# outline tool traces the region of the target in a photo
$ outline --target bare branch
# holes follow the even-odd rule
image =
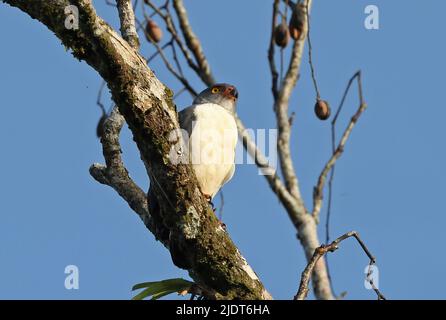
[[[293,9],[296,5],[296,3],[291,0],[281,0],[287,5],[288,5],[289,8]],[[299,2],[300,2],[300,0],[296,0]]]
[[[210,66],[204,54],[200,41],[191,28],[189,20],[184,4],[182,0],[173,0],[173,5],[179,21],[180,22],[181,30],[185,39],[186,44],[193,54],[196,60],[199,67],[199,74],[205,83],[209,85],[215,83],[214,77],[213,77]]]
[[[172,36],[175,41],[178,45],[180,49],[190,68],[195,71],[195,73],[208,85],[212,85],[209,81],[212,77],[202,76],[205,74],[196,64],[193,60],[193,58],[190,53],[189,50],[179,35],[176,28],[171,15],[169,8],[169,6],[165,6],[164,9],[167,12],[164,15],[160,8],[156,6],[149,0],[145,2],[165,21],[166,27],[168,31]]]
[[[261,151],[258,148],[246,129],[238,116],[235,117],[238,128],[240,138],[244,146],[248,153],[254,160],[259,169],[261,170],[266,179],[274,193],[276,193],[279,198],[286,208],[292,210],[297,207],[296,201],[291,195],[283,184],[279,177],[277,176],[275,168],[271,167],[268,161]],[[297,221],[293,221],[293,223],[298,223]]]
[[[105,81],[101,81],[101,83],[100,88],[98,92],[97,99],[96,103],[99,107],[101,109],[102,115],[106,115],[107,112],[105,107],[101,100],[102,96],[102,93],[106,83]]]
[[[101,164],[93,164],[90,168],[90,174],[99,182],[113,188],[129,205],[140,217],[149,230],[156,235],[156,230],[149,212],[146,193],[131,179],[121,157],[121,148],[119,140],[120,133],[125,121],[124,117],[120,113],[117,107],[114,107],[111,113],[104,122],[101,137],[104,158],[106,162],[105,166]],[[121,25],[121,32],[123,36],[131,46],[137,50],[139,47],[139,42],[135,27],[135,19],[130,0],[118,0],[117,5],[120,17]],[[104,116],[106,114],[105,109],[101,101],[102,91],[106,82],[103,80],[98,94],[97,103],[101,108]]]
[[[366,279],[371,285],[377,296],[379,300],[385,300],[384,296],[374,284],[372,279],[370,278],[371,274],[371,266],[376,263],[376,259],[370,252],[364,242],[360,239],[359,235],[356,231],[352,231],[343,235],[336,239],[331,243],[327,245],[322,245],[315,250],[313,255],[311,259],[302,273],[298,292],[297,293],[294,298],[296,300],[304,300],[307,296],[309,289],[309,282],[314,269],[318,261],[328,252],[333,252],[338,249],[338,245],[343,241],[351,237],[355,238],[367,256],[370,260],[369,265],[369,271],[366,277]]]
[[[150,64],[150,62],[156,58],[156,57],[160,55],[160,52],[164,50],[168,47],[172,45],[172,41],[169,41],[167,42],[161,46],[160,47],[161,50],[158,50],[154,53],[148,57],[146,59],[147,63]],[[141,29],[142,24],[138,23]],[[146,34],[145,30],[144,33]]]
[[[150,38],[147,32],[141,23],[137,20],[138,25],[140,25],[147,37],[151,41],[152,45],[156,48],[157,52],[157,53],[162,59],[166,67],[171,74],[190,92],[192,96],[196,96],[197,94],[196,90],[194,89],[186,78],[180,72],[175,69],[169,61],[164,52],[164,48],[166,48],[169,46],[173,46],[173,41],[169,41],[166,45],[162,47],[157,43],[151,39]],[[174,57],[174,60],[177,61],[177,57]],[[148,63],[151,58],[150,58],[146,60]],[[174,52],[174,55],[176,55],[176,52]]]
[[[131,0],[116,0],[120,19],[121,25],[120,29],[122,37],[136,50],[138,50],[140,45],[138,36],[135,25],[135,17],[132,5]]]
[[[303,209],[303,201],[300,192],[296,173],[294,167],[290,149],[290,140],[291,132],[288,111],[290,97],[299,77],[303,51],[307,33],[307,28],[305,23],[302,36],[294,42],[289,66],[274,104],[274,109],[276,113],[279,133],[278,147],[280,164],[285,183],[287,188],[290,192],[297,200]],[[306,8],[307,10],[311,10],[312,0],[305,0]],[[300,212],[300,214],[304,214],[306,212]]]
[[[308,47],[308,51],[309,63],[311,72],[311,76],[316,93],[316,99],[320,101],[321,95],[320,97],[320,92],[316,79],[315,70],[313,60],[312,48],[311,35],[311,29],[310,31],[311,25],[310,20],[310,16],[308,8],[308,4],[307,2],[306,17],[306,24],[308,29],[307,33]]]
[[[275,43],[274,38],[275,30],[277,23],[277,16],[279,9],[280,0],[274,0],[272,14],[272,24],[271,35],[268,53],[268,59],[271,73],[272,77],[272,93],[275,101],[278,97],[278,86],[279,74],[275,62]]]
[[[359,79],[358,80],[358,89],[359,103],[360,105],[364,103],[362,88],[361,77],[361,71],[357,71],[349,81],[340,104],[331,123],[331,140],[332,154],[334,154],[336,150],[336,126],[337,120],[343,107],[347,94],[355,78]],[[330,229],[332,206],[333,188],[333,184],[335,172],[335,165],[333,165],[330,171],[330,174],[328,182],[328,195],[325,228],[325,243],[330,243]],[[333,289],[333,284],[331,280],[328,258],[326,260],[328,276]],[[323,188],[319,191],[322,192]],[[322,202],[320,205],[322,206]]]
[[[328,173],[333,169],[336,162],[342,154],[349,137],[357,121],[367,107],[367,105],[364,100],[362,91],[361,74],[359,70],[350,80],[344,93],[343,97],[332,122],[332,144],[335,145],[335,125],[339,115],[343,107],[346,97],[353,82],[356,78],[358,80],[359,100],[360,105],[356,112],[351,119],[341,138],[340,142],[334,150],[332,155],[324,167],[318,179],[317,185],[315,186],[313,194],[313,210],[312,215],[318,222],[323,199],[323,191]]]
[[[115,107],[109,117],[105,120],[103,134],[101,138],[101,142],[103,147],[103,154],[106,161],[106,165],[98,164],[93,164],[90,168],[90,173],[99,183],[107,185],[113,188],[129,205],[140,217],[146,226],[155,234],[155,230],[149,213],[146,193],[140,188],[134,182],[130,177],[127,170],[124,165],[121,155],[121,151],[119,137],[122,127],[125,122],[124,118]]]
[[[294,43],[291,54],[290,62],[274,103],[274,110],[276,115],[279,133],[278,148],[280,166],[285,182],[286,188],[295,200],[296,204],[293,208],[287,208],[287,212],[297,231],[297,235],[305,252],[307,260],[310,260],[315,250],[320,244],[317,232],[317,225],[314,218],[308,214],[301,196],[297,176],[293,164],[290,147],[291,126],[290,119],[288,112],[290,98],[293,91],[299,78],[304,46],[308,32],[308,24],[306,21],[303,25],[302,35]],[[322,260],[314,265],[313,280],[315,296],[319,299],[334,299],[333,294],[331,290],[331,286],[325,262]],[[301,2],[307,13],[304,18],[306,19],[312,6],[312,0],[305,0]]]

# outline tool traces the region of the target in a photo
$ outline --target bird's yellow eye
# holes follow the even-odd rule
[[[215,88],[212,88],[211,92],[215,94],[216,93],[220,92],[220,89],[217,87],[213,87]]]

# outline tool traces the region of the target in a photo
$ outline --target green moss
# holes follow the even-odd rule
[[[165,100],[170,110],[175,110],[176,112],[176,106],[173,100],[173,95],[174,95],[172,90],[167,87],[165,87],[165,95],[166,99]]]

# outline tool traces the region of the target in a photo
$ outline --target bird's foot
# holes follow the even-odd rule
[[[216,209],[212,201],[212,197],[211,196],[207,194],[203,194],[206,199],[211,206],[214,213],[215,213]]]
[[[212,201],[212,197],[210,195],[202,193],[208,202],[211,206],[212,209],[215,214],[216,212],[216,208],[213,202]],[[226,225],[223,221],[219,219],[220,226],[221,226],[224,231],[226,231],[227,230]]]

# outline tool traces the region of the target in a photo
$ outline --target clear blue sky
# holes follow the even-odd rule
[[[90,163],[103,161],[95,127],[100,114],[95,102],[101,79],[89,66],[73,58],[46,28],[16,9],[0,4],[0,34],[2,41],[0,65],[1,154],[0,165],[0,298],[130,299],[132,285],[139,282],[187,276],[186,272],[173,266],[168,253],[145,228],[139,219],[111,189],[95,182],[88,174]],[[333,203],[332,235],[337,236],[354,229],[359,232],[377,259],[380,272],[380,287],[387,298],[444,298],[446,258],[441,245],[446,221],[443,204],[446,153],[444,147],[446,108],[443,96],[446,48],[442,24],[446,2],[438,0],[424,1],[402,1],[325,1],[314,3],[312,36],[317,74],[323,97],[337,106],[348,79],[358,68],[362,69],[365,94],[369,107],[358,124],[337,167]],[[266,57],[271,17],[271,1],[246,1],[228,0],[217,8],[217,1],[185,1],[193,27],[200,38],[218,80],[236,84],[240,93],[239,113],[247,126],[253,128],[274,128],[269,72]],[[288,300],[295,294],[305,261],[293,228],[284,211],[254,166],[239,165],[233,180],[224,187],[225,205],[224,220],[233,239],[275,298]],[[289,107],[297,113],[293,130],[292,149],[304,197],[309,204],[313,185],[329,154],[329,124],[318,121],[313,114],[314,93],[309,76],[309,68],[305,57],[301,77]],[[374,299],[374,294],[363,287],[363,271],[368,261],[352,239],[343,243],[340,249],[329,257],[336,292],[348,291],[347,298]],[[133,177],[146,189],[148,181],[130,134],[126,128],[122,137],[124,156]],[[364,28],[364,7],[375,3],[380,9],[380,30],[371,31]],[[64,289],[64,267],[71,263],[80,268],[80,290]],[[100,15],[117,27],[117,11],[98,0],[94,3]],[[159,77],[175,90],[180,89],[157,60],[151,66]],[[357,98],[353,94],[349,97],[340,126],[344,127],[357,105]],[[179,109],[191,103],[190,97],[184,93],[177,101]],[[143,54],[153,53],[151,47],[143,46]],[[202,88],[198,80],[194,80],[195,87]]]

